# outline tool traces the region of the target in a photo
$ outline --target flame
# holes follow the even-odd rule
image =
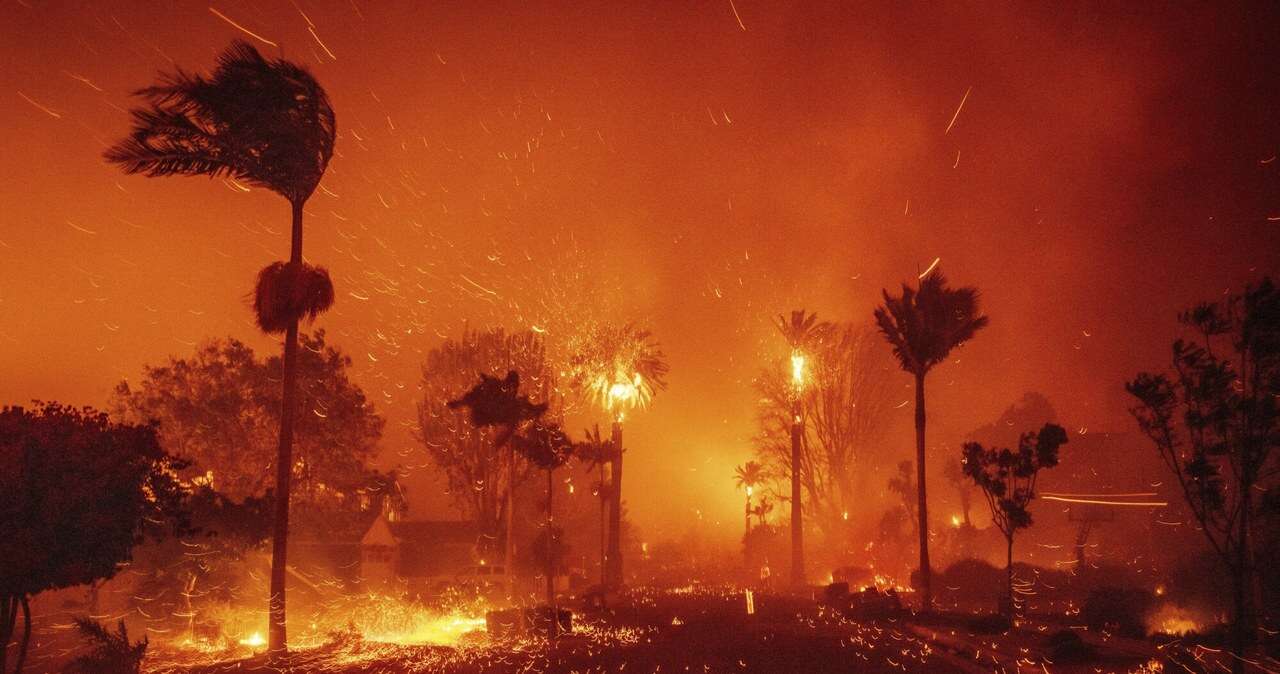
[[[793,351],[791,357],[792,381],[797,389],[803,388],[804,378],[804,372],[806,361],[804,354],[798,351]]]
[[[253,648],[258,648],[265,645],[266,641],[260,632],[254,631],[248,638],[240,639],[238,643]]]
[[[1177,636],[1181,636],[1201,631],[1202,627],[1200,622],[1192,612],[1175,604],[1167,603],[1149,617],[1148,621],[1148,628],[1151,632]]]

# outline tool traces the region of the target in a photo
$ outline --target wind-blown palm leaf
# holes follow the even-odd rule
[[[895,297],[884,291],[884,305],[874,311],[878,327],[892,347],[895,356],[904,370],[922,376],[947,357],[951,350],[972,338],[976,332],[988,324],[988,318],[980,314],[978,303],[978,292],[974,287],[948,288],[941,270],[937,269],[922,281],[918,291],[904,284],[901,296]]]
[[[821,343],[832,331],[834,327],[830,322],[818,322],[816,313],[807,312],[803,309],[791,311],[789,319],[781,314],[777,318],[776,326],[787,341],[789,346],[794,350],[807,350]]]
[[[749,488],[763,483],[768,476],[767,471],[763,465],[755,461],[749,461],[735,468],[735,478],[738,488]]]
[[[161,76],[161,83],[135,92],[147,105],[132,111],[133,129],[129,137],[108,149],[103,156],[129,173],[141,173],[149,176],[190,175],[227,176],[271,190],[296,203],[305,201],[315,189],[331,158],[336,133],[335,114],[325,91],[306,69],[285,60],[268,60],[246,42],[236,41],[220,55],[210,78],[180,70]]]

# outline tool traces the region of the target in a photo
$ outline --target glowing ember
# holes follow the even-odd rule
[[[239,640],[238,644],[255,648],[263,647],[267,642],[260,632],[253,632],[249,637]]]

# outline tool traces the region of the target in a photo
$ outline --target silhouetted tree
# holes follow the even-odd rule
[[[889,491],[897,495],[901,502],[902,510],[913,531],[918,531],[918,520],[917,510],[919,503],[917,484],[912,475],[912,463],[909,459],[897,463],[897,472],[886,481]]]
[[[554,377],[546,360],[542,338],[531,332],[508,333],[496,328],[483,331],[465,330],[460,338],[447,340],[429,352],[422,367],[422,398],[418,406],[418,434],[432,463],[445,475],[450,495],[456,504],[478,524],[487,540],[496,540],[503,524],[509,517],[514,492],[527,478],[530,471],[527,462],[515,458],[512,447],[505,446],[505,435],[513,430],[505,425],[472,425],[467,411],[447,405],[475,385],[478,373],[499,377],[513,370],[524,373],[521,379],[533,399],[548,405],[554,400]]]
[[[107,150],[104,157],[130,173],[141,173],[151,177],[175,175],[225,176],[276,192],[289,201],[292,211],[291,255],[288,262],[274,262],[260,272],[254,295],[254,307],[258,325],[268,333],[284,335],[283,386],[278,458],[276,464],[276,507],[271,580],[269,652],[279,655],[287,650],[285,619],[285,584],[293,423],[300,406],[295,398],[298,321],[304,317],[312,319],[333,305],[334,291],[327,270],[307,264],[302,257],[303,207],[316,189],[332,156],[336,132],[334,112],[324,89],[305,68],[283,59],[268,60],[246,42],[236,41],[220,55],[211,78],[180,71],[163,75],[159,84],[135,92],[146,101],[146,106],[132,110],[133,128],[130,136]]]
[[[584,440],[575,447],[575,456],[589,468],[598,470],[598,479],[594,489],[594,494],[598,499],[600,507],[599,520],[601,585],[606,584],[607,534],[606,510],[609,503],[616,496],[611,485],[607,483],[604,469],[605,465],[617,460],[617,447],[613,444],[612,439],[602,437],[598,425],[584,432]]]
[[[621,540],[622,522],[622,488],[623,462],[625,449],[622,440],[622,423],[625,410],[647,405],[655,394],[666,387],[665,377],[669,369],[664,353],[648,331],[630,323],[622,325],[603,324],[594,328],[579,341],[578,350],[569,360],[570,385],[580,398],[591,401],[613,417],[611,441],[616,449],[615,460],[611,462],[611,492],[606,576],[610,584],[620,585],[624,578]]]
[[[1026,432],[1021,437],[1016,450],[995,447],[987,448],[977,442],[966,442],[963,447],[964,471],[982,491],[990,508],[993,522],[1005,536],[1007,544],[1006,597],[1002,612],[1010,616],[1013,609],[1013,584],[1012,553],[1014,536],[1017,530],[1032,526],[1032,517],[1028,508],[1035,495],[1035,486],[1040,470],[1057,466],[1060,447],[1068,441],[1067,434],[1060,425],[1046,424],[1037,432]]]
[[[554,480],[554,471],[565,464],[573,456],[574,444],[557,424],[545,422],[540,419],[534,419],[525,430],[513,437],[513,446],[531,463],[546,472],[546,522],[545,529],[547,546],[545,564],[547,605],[551,608],[550,634],[554,639],[557,629],[556,608],[554,582],[556,568],[558,561],[554,553],[559,543],[560,537],[554,526],[553,510]]]
[[[447,402],[445,407],[452,410],[466,408],[471,423],[476,429],[486,428],[494,430],[494,448],[500,448],[506,445],[521,426],[530,421],[540,418],[548,408],[548,403],[535,403],[527,396],[520,393],[520,375],[516,370],[510,370],[503,379],[480,373],[480,381],[458,398]],[[506,553],[504,557],[509,581],[509,589],[513,589],[512,565],[513,561],[513,525],[514,494],[513,479],[508,479],[508,485]],[[508,476],[516,476],[515,449],[513,446],[508,456]]]
[[[802,586],[805,581],[803,535],[803,518],[802,477],[807,472],[802,450],[804,429],[803,421],[806,360],[813,358],[813,352],[832,330],[833,326],[827,322],[817,322],[817,315],[801,309],[791,311],[789,318],[782,315],[777,316],[776,326],[790,348],[791,380],[790,395],[791,409],[789,429],[790,443],[790,469],[791,537],[792,547],[790,581],[795,586]]]
[[[137,423],[155,420],[163,447],[191,462],[181,475],[186,480],[201,479],[221,496],[236,502],[264,496],[273,486],[270,476],[278,456],[277,437],[282,394],[279,384],[280,356],[260,359],[250,347],[232,337],[205,342],[191,355],[144,368],[141,379],[119,383],[110,402],[113,415]],[[292,502],[306,506],[299,514],[324,512],[323,521],[294,522],[303,525],[337,526],[336,518],[361,520],[388,477],[369,467],[376,456],[385,422],[350,376],[351,358],[327,342],[324,329],[299,336],[297,405],[305,412],[295,422]]]
[[[976,332],[987,325],[988,319],[981,315],[978,304],[978,291],[973,287],[949,288],[940,269],[935,269],[921,280],[917,289],[903,284],[901,296],[895,297],[883,290],[884,304],[875,310],[874,316],[881,331],[891,346],[901,368],[914,376],[916,386],[915,417],[917,448],[918,519],[922,608],[927,611],[932,609],[932,576],[928,551],[928,522],[926,476],[926,449],[925,378],[932,368],[944,361],[951,351],[974,336]]]
[[[0,558],[0,672],[4,672],[7,653],[21,607],[25,629],[17,653],[16,672],[22,669],[31,632],[30,597],[46,590],[87,584],[114,576],[131,557],[132,551],[146,533],[163,534],[166,527],[181,532],[188,526],[182,506],[183,489],[174,476],[183,463],[162,451],[154,426],[122,424],[110,421],[106,415],[88,408],[77,409],[53,403],[38,403],[33,410],[9,406],[0,411],[0,539],[6,547]]]
[[[886,427],[884,415],[893,406],[889,388],[890,372],[881,352],[887,349],[869,325],[833,324],[828,328],[825,338],[812,344],[807,357],[808,378],[800,399],[802,420],[800,476],[810,520],[817,522],[830,545],[846,539],[849,523],[845,514],[858,513],[876,464],[868,462]],[[790,475],[791,453],[790,435],[794,421],[795,390],[790,363],[780,360],[761,372],[754,383],[761,403],[757,413],[758,434],[754,441],[761,458],[780,468],[781,474]]]
[[[1149,436],[1177,480],[1202,532],[1230,575],[1233,587],[1232,644],[1238,655],[1250,644],[1256,628],[1254,541],[1257,509],[1255,500],[1273,498],[1280,469],[1272,459],[1280,442],[1280,290],[1268,278],[1220,301],[1200,304],[1181,314],[1179,319],[1192,335],[1172,343],[1172,375],[1141,373],[1125,387],[1139,402],[1131,410],[1143,432]],[[1232,658],[1239,672],[1244,670],[1238,658]]]
[[[113,633],[97,621],[89,618],[75,618],[75,625],[92,646],[89,652],[74,659],[67,668],[63,670],[65,674],[139,674],[149,641],[145,635],[139,642],[131,642],[123,620],[118,621],[117,631]]]

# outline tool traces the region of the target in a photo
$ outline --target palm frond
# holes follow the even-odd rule
[[[154,176],[177,175],[226,175],[276,192],[294,202],[304,201],[313,192],[331,159],[336,131],[334,111],[324,90],[305,68],[284,60],[267,60],[250,44],[236,40],[218,58],[216,67],[210,78],[181,71],[161,75],[158,83],[134,92],[148,104],[132,112],[133,128],[130,136],[104,152],[105,160],[121,165],[126,172]]]
[[[980,314],[978,290],[972,287],[949,288],[940,269],[936,270],[922,281],[918,290],[904,284],[901,296],[895,297],[884,291],[884,304],[875,310],[874,315],[878,327],[891,346],[903,370],[922,376],[947,357],[951,350],[967,341],[988,324],[988,318]]]
[[[312,320],[331,307],[334,301],[334,289],[326,268],[300,263],[289,263],[276,261],[260,271],[255,289],[253,302],[255,317],[260,328],[266,333],[281,333],[288,329],[290,325],[301,319]]]

